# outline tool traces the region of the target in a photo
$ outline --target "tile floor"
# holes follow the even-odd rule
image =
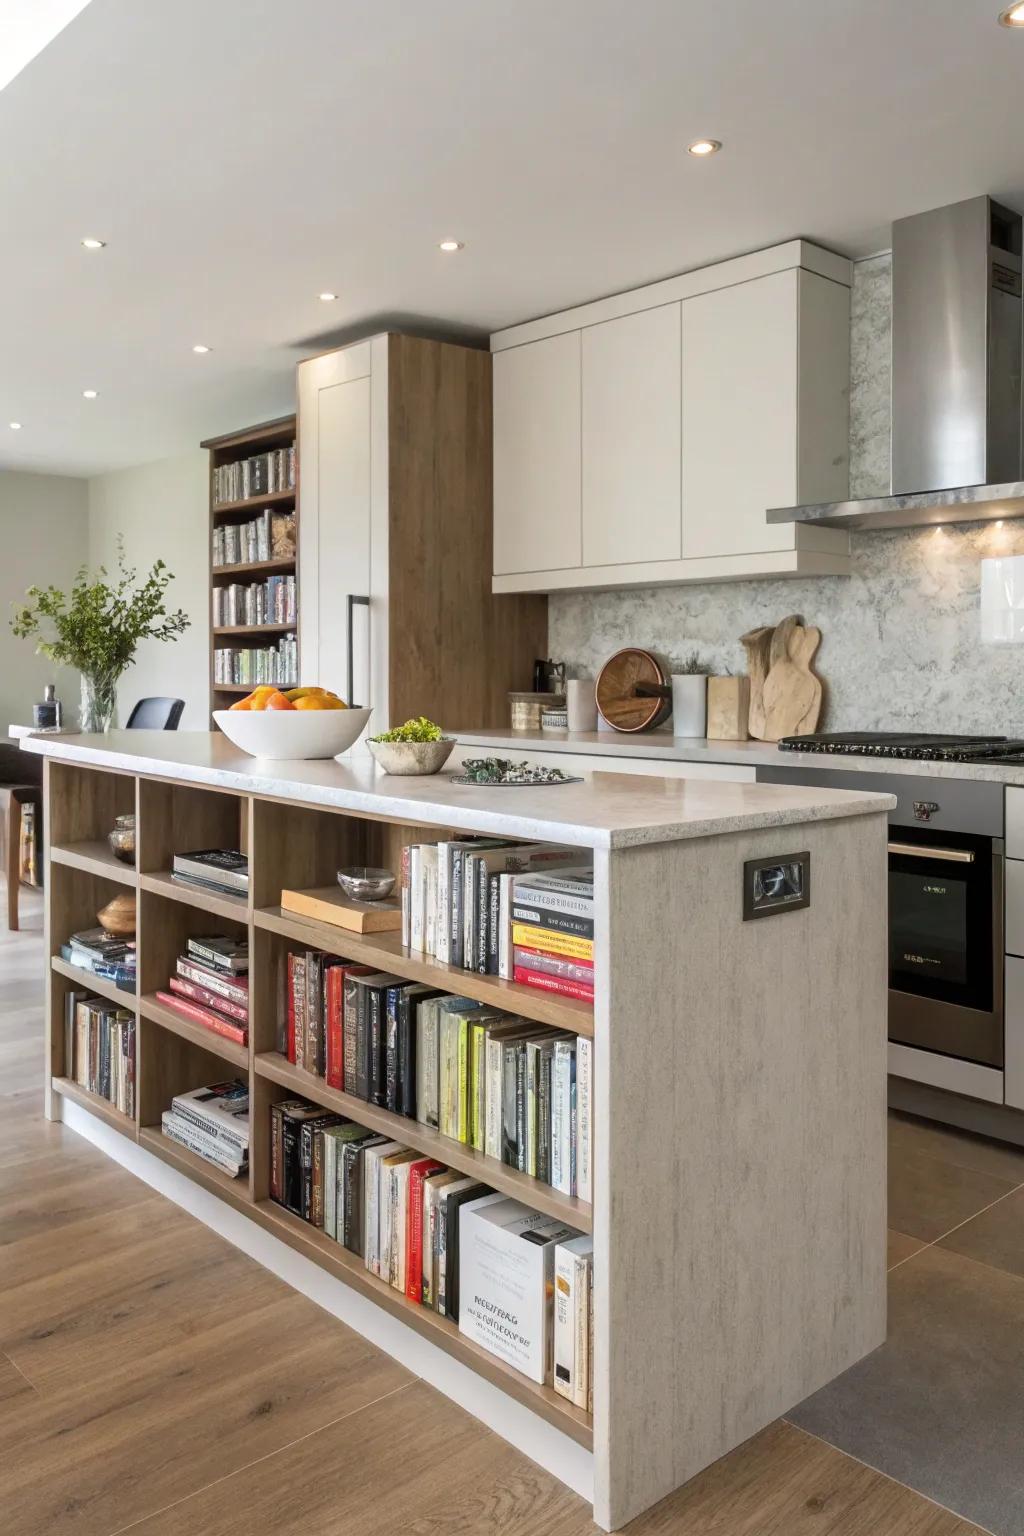
[[[1024,1151],[898,1114],[890,1115],[890,1333],[884,1346],[786,1416],[794,1424],[1000,1536],[1024,1536]]]

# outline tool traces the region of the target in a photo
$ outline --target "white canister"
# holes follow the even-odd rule
[[[706,733],[707,713],[707,676],[703,674],[676,674],[671,677],[673,708],[672,732],[679,737],[704,738]]]
[[[568,730],[572,732],[594,732],[597,728],[597,710],[594,679],[569,679],[566,684],[566,702]]]

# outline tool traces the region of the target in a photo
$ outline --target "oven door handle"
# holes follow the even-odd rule
[[[888,842],[888,853],[893,854],[931,860],[969,864],[975,862],[975,854],[972,850],[940,848],[901,842]]]

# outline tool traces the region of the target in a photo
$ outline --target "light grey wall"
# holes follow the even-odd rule
[[[10,629],[11,605],[22,602],[27,587],[54,585],[68,591],[79,567],[88,560],[88,518],[86,481],[77,478],[28,472],[0,471],[0,739],[5,738],[8,723],[31,723],[32,704],[42,699],[45,683],[53,681],[66,710],[73,716],[77,707],[78,675],[58,667],[35,653],[33,642],[15,638]]]
[[[549,601],[549,653],[568,662],[571,675],[593,676],[610,653],[627,643],[647,646],[673,658],[697,647],[716,671],[744,671],[745,659],[739,635],[796,611],[823,630],[823,640],[815,665],[827,687],[823,727],[837,730],[895,728],[970,732],[996,731],[1024,736],[1024,649],[982,645],[979,636],[980,557],[987,555],[1024,553],[1024,521],[852,535],[852,576],[753,581],[622,592],[553,595]],[[857,497],[888,492],[891,286],[891,259],[883,255],[855,266],[851,323],[851,492]]]
[[[89,562],[116,569],[118,534],[123,537],[127,563],[143,577],[159,557],[174,575],[166,599],[169,610],[184,608],[193,624],[183,636],[168,642],[145,641],[140,647],[134,665],[124,674],[119,691],[119,722],[122,726],[139,697],[165,695],[186,700],[181,730],[209,730],[208,455],[199,448],[183,455],[93,477],[88,483]]]

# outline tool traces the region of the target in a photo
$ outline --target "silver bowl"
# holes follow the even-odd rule
[[[384,900],[392,894],[396,883],[396,877],[390,870],[358,866],[339,870],[337,875],[338,883],[350,898],[361,901],[373,901]]]

